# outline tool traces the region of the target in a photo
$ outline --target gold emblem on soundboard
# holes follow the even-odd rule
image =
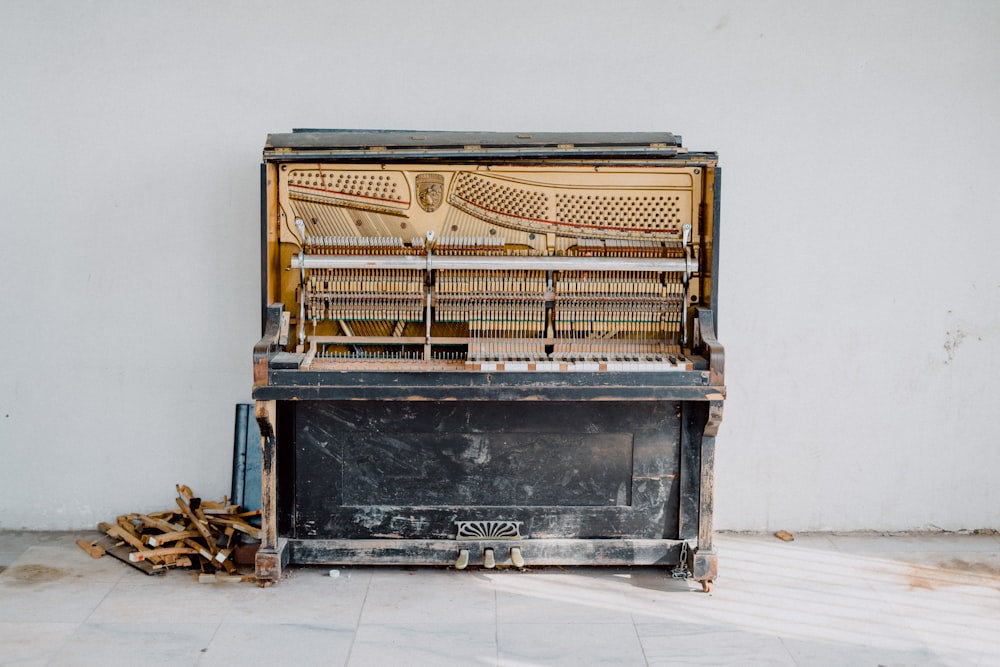
[[[421,208],[428,213],[433,212],[439,208],[444,198],[444,177],[439,174],[424,173],[416,175],[415,179],[417,200]]]

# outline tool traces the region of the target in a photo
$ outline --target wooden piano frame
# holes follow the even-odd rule
[[[419,564],[456,566],[631,565],[663,566],[676,577],[693,579],[710,591],[718,571],[712,532],[715,443],[725,397],[723,349],[716,337],[720,171],[713,153],[686,153],[675,135],[512,135],[433,133],[371,133],[306,131],[269,137],[262,173],[262,274],[263,336],[254,349],[254,396],[262,440],[262,543],[256,558],[256,576],[265,583],[278,581],[286,564]],[[280,247],[289,233],[279,186],[281,169],[306,161],[330,166],[425,162],[429,173],[440,163],[531,165],[680,165],[704,176],[697,205],[698,296],[685,305],[685,365],[662,372],[621,370],[606,364],[572,367],[496,363],[456,366],[443,363],[379,361],[325,365],[288,332],[299,328],[289,285],[299,259]]]

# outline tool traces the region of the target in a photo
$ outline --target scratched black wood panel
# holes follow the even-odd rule
[[[625,403],[425,402],[403,403],[340,401],[306,401],[296,404],[295,429],[294,537],[304,538],[447,538],[455,534],[455,521],[504,519],[523,521],[522,533],[535,537],[672,537],[677,533],[680,420],[677,406],[671,403]]]
[[[628,505],[631,482],[632,434],[596,434],[569,432],[556,434],[512,433],[403,433],[363,432],[343,442],[341,450],[333,455],[343,470],[342,494],[344,505],[494,506],[499,505],[541,506],[551,505],[598,506]]]

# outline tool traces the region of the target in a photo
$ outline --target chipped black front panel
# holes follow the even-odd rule
[[[654,402],[428,402],[307,401],[295,404],[295,469],[294,496],[293,538],[454,538],[457,521],[520,521],[522,535],[533,538],[596,537],[673,538],[678,530],[680,420],[674,403]]]

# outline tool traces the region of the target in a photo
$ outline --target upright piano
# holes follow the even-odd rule
[[[723,350],[716,333],[721,174],[715,153],[690,151],[671,133],[491,133],[331,130],[298,130],[267,137],[261,173],[261,257],[262,337],[253,350],[253,395],[262,437],[262,543],[256,557],[256,575],[264,582],[275,582],[286,564],[429,564],[461,569],[558,565],[649,565],[710,588],[718,570],[712,531],[715,440],[725,395]]]

